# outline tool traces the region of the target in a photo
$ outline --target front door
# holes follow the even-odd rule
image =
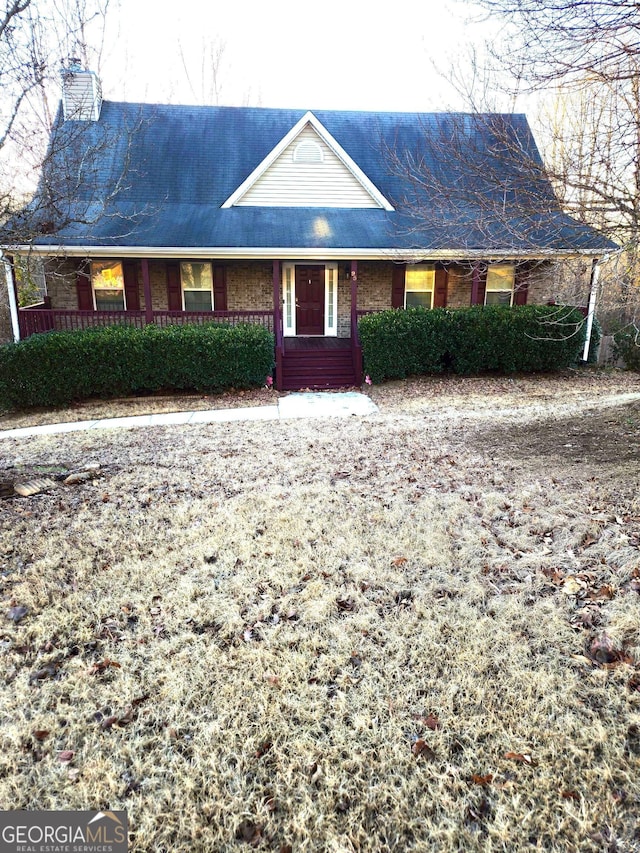
[[[316,265],[308,266],[295,266],[296,324],[296,334],[303,336],[324,335],[325,275],[325,267]]]

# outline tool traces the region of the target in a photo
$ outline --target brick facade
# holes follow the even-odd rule
[[[227,276],[227,310],[252,310],[271,311],[273,306],[272,261],[225,261]],[[364,261],[358,263],[358,309],[363,310],[382,310],[390,308],[392,303],[392,280],[394,261]],[[49,261],[47,267],[47,285],[52,308],[57,309],[78,310],[76,287],[76,263],[68,259],[57,261]],[[532,303],[542,303],[557,297],[558,265],[544,261],[530,274],[528,301]],[[447,307],[454,308],[468,307],[471,302],[472,266],[451,264],[448,268],[447,283]],[[338,336],[350,337],[351,288],[347,262],[338,262]],[[164,260],[150,260],[149,269],[153,309],[166,311],[168,307],[166,267]],[[141,269],[139,265],[138,280],[141,310],[145,308]]]

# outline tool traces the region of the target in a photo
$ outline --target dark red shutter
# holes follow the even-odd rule
[[[392,279],[392,308],[404,308],[405,302],[405,278],[406,264],[395,264],[393,268]]]
[[[227,270],[225,266],[221,265],[214,265],[213,271],[214,289],[214,311],[227,311]]]
[[[127,310],[140,310],[140,300],[138,280],[138,264],[135,262],[123,262],[123,272],[125,296],[126,306]]]
[[[85,311],[94,310],[90,276],[90,268],[88,262],[83,262],[78,265],[76,273],[76,282],[78,310]]]
[[[528,297],[528,289],[529,279],[531,272],[531,268],[527,265],[516,265],[515,272],[515,282],[513,304],[516,305],[526,305]]]
[[[180,275],[180,270],[178,262],[171,262],[166,264],[167,294],[167,298],[168,310],[173,311],[182,311],[182,299]]]
[[[446,307],[447,301],[447,281],[448,275],[446,269],[437,268],[435,271],[435,280],[433,304],[433,308],[442,308]]]
[[[477,290],[475,302],[473,298],[474,294],[473,282],[472,285],[472,289],[471,293],[472,299],[471,304],[480,305],[484,305],[485,301],[487,273],[487,267],[483,266],[473,271],[472,275],[477,277]]]

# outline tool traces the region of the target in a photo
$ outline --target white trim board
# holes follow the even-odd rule
[[[444,249],[419,249],[367,248],[348,248],[261,247],[247,247],[115,246],[100,246],[30,245],[3,246],[5,254],[33,254],[52,257],[177,259],[187,259],[308,260],[331,258],[339,260],[387,260],[414,263],[422,261],[461,261],[476,260],[493,261],[569,259],[583,257],[598,258],[607,253],[607,249],[515,251],[509,248],[488,250]]]

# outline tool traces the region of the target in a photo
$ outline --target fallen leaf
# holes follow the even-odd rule
[[[118,718],[115,714],[105,718],[100,722],[100,726],[104,731],[109,729],[118,722]]]
[[[561,792],[562,798],[572,800],[578,801],[580,798],[579,794],[574,791],[569,790]]]
[[[391,565],[398,567],[403,565],[407,563],[408,561],[406,557],[402,556],[397,556],[391,559]]]
[[[70,763],[73,759],[75,754],[73,750],[64,750],[58,753],[58,759],[60,763],[65,764]]]
[[[259,744],[258,748],[255,752],[255,757],[260,758],[269,752],[273,745],[271,741],[266,741],[260,744]]]
[[[418,714],[414,715],[413,719],[433,731],[435,731],[441,727],[440,721],[436,715],[430,712],[427,716]]]
[[[262,826],[255,824],[252,820],[245,819],[240,824],[236,832],[236,840],[243,841],[254,846],[259,843],[262,835]]]
[[[482,775],[474,774],[471,778],[472,783],[483,786],[489,785],[493,779],[493,775],[491,774]]]
[[[611,668],[623,663],[632,663],[632,659],[621,649],[616,647],[613,641],[605,632],[593,640],[590,646],[590,654],[593,660],[606,668]]]
[[[56,674],[60,666],[60,661],[54,661],[47,664],[42,668],[30,674],[29,681],[31,683],[44,680],[48,678],[53,678]]]
[[[418,738],[412,745],[411,750],[415,758],[422,756],[430,760],[436,758],[435,753],[432,748],[428,745],[424,739]]]
[[[435,714],[430,713],[425,720],[425,724],[430,730],[434,731],[440,728],[440,723],[438,718]]]
[[[571,657],[574,660],[580,663],[585,664],[591,667],[593,666],[594,661],[590,658],[584,655],[578,654],[572,654]]]
[[[49,736],[50,732],[49,730],[34,730],[32,733],[35,739],[39,741],[43,741]]]
[[[576,577],[572,576],[568,576],[564,581],[562,588],[566,595],[576,595],[583,591],[584,587],[584,583],[579,581]]]
[[[601,599],[610,600],[615,597],[615,590],[613,586],[609,585],[603,585],[600,589],[591,591],[588,597],[592,600]]]
[[[532,758],[530,754],[524,754],[512,752],[508,752],[504,754],[504,758],[506,759],[515,761],[519,763],[523,763],[532,766],[537,766],[537,762]]]
[[[341,598],[336,600],[336,603],[339,609],[345,611],[350,612],[355,610],[356,604],[352,598],[347,598],[345,599]]]
[[[100,674],[104,672],[109,668],[121,668],[121,664],[106,657],[103,661],[97,662],[93,664],[89,672],[90,675]]]

